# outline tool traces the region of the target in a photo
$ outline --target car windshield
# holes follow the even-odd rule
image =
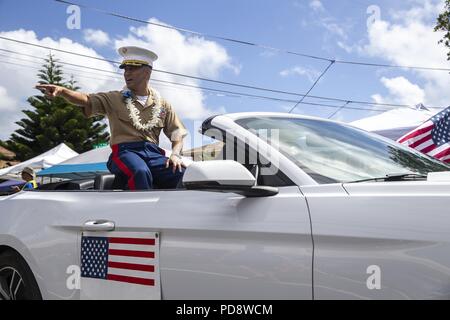
[[[264,117],[254,117],[236,120],[236,123],[257,134],[264,134],[269,143],[294,162],[319,183],[348,182],[378,178],[390,175],[416,174],[425,175],[430,172],[450,170],[450,166],[410,148],[406,147],[386,138],[355,128],[339,123],[315,119]]]

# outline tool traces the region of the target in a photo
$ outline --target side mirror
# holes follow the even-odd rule
[[[278,189],[274,187],[260,186],[255,186],[256,180],[254,176],[241,164],[235,161],[229,160],[216,160],[212,161],[193,162],[187,169],[183,178],[183,185],[188,189],[193,190],[212,191],[238,193],[247,197],[261,197],[272,196],[278,194]]]

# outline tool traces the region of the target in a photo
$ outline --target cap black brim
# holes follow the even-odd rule
[[[121,64],[119,67],[120,69],[124,69],[126,65],[135,66],[147,66],[152,69],[152,66],[145,64]]]

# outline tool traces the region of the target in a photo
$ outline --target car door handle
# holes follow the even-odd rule
[[[89,220],[84,223],[83,228],[84,231],[113,231],[115,228],[115,224],[113,221],[103,220]]]

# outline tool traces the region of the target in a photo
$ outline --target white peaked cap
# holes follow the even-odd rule
[[[118,48],[118,52],[123,58],[122,65],[121,63],[120,68],[122,68],[126,65],[148,65],[153,67],[153,62],[158,59],[158,56],[153,52],[149,50],[142,48],[134,46],[128,46],[124,47]]]

